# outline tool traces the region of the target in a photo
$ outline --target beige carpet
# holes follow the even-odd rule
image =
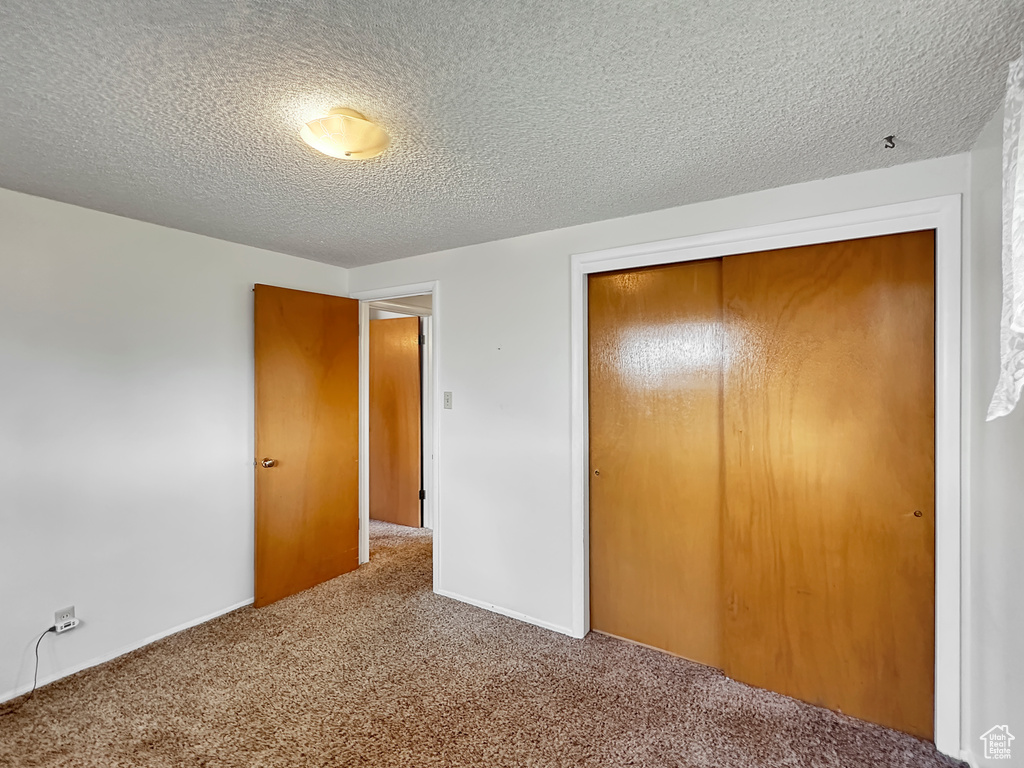
[[[0,717],[0,766],[192,767],[533,766],[952,766],[925,742],[728,680],[713,670],[598,634],[579,641],[432,594],[429,533],[375,522],[372,532],[372,563],[352,573],[261,610],[246,608],[43,688],[13,714]]]

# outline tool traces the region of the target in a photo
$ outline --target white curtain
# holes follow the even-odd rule
[[[1003,295],[1000,346],[1001,365],[1000,376],[988,411],[987,420],[992,420],[1010,413],[1017,404],[1024,386],[1024,143],[1021,139],[1022,115],[1024,108],[1024,56],[1010,64],[1004,115],[1003,146],[1003,208],[1002,261]]]

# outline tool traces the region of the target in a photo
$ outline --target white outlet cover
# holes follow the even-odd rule
[[[55,614],[55,625],[59,625],[63,623],[75,619],[75,606],[70,606],[70,607],[56,611]]]

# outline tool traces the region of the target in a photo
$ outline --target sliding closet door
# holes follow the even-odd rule
[[[932,737],[934,640],[934,233],[927,231],[724,258],[722,279],[728,355],[724,381],[724,429],[723,584],[726,603],[723,626],[724,669],[730,677],[923,737]]]
[[[589,278],[590,526],[591,626],[596,630],[640,642],[710,665],[720,666],[721,566],[719,539],[720,514],[721,262],[714,260],[625,272],[594,275]]]

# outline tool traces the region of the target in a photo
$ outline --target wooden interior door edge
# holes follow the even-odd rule
[[[436,507],[432,502],[429,490],[434,464],[434,444],[433,440],[435,403],[433,380],[434,359],[433,354],[433,341],[434,315],[423,317],[422,323],[425,340],[422,350],[423,358],[422,430],[423,458],[423,487],[426,498],[423,507],[423,526],[434,530],[434,515]]]
[[[969,525],[970,509],[962,496],[961,467],[968,460],[969,445],[961,441],[961,335],[962,195],[954,194],[769,224],[572,255],[571,260],[571,396],[572,636],[583,637],[589,630],[588,428],[587,373],[587,276],[592,273],[711,258],[749,252],[928,229],[936,232],[936,433],[935,732],[935,746],[940,752],[959,759],[968,746],[962,732],[963,692],[969,689],[962,665],[962,629],[970,623],[970,603],[961,590],[969,569],[969,548],[960,546]]]

